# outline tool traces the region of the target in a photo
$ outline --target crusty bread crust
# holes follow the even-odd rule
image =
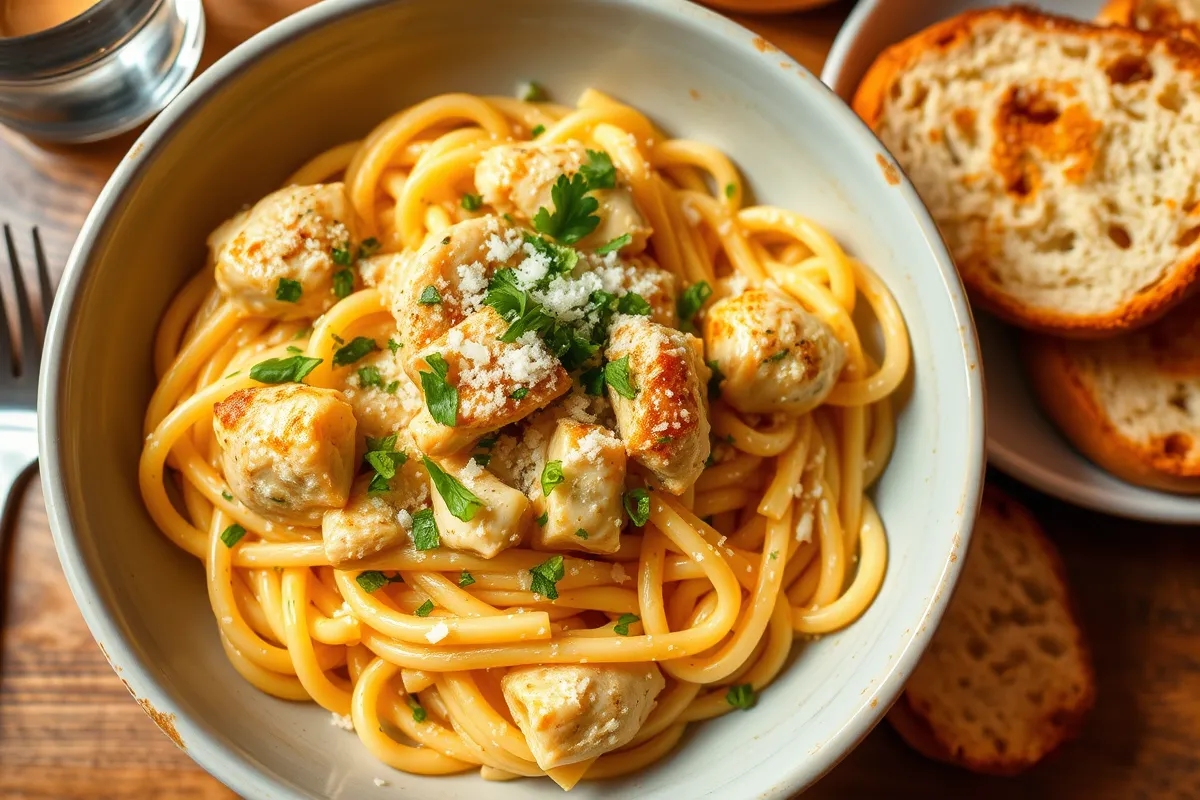
[[[952,730],[938,730],[911,700],[910,692],[903,693],[887,714],[888,721],[907,744],[928,758],[956,765],[980,773],[1004,776],[1018,774],[1035,765],[1077,735],[1095,700],[1095,675],[1092,667],[1090,649],[1076,621],[1077,617],[1066,586],[1066,575],[1060,556],[1030,512],[990,483],[985,486],[980,517],[1004,524],[1006,534],[1023,540],[1029,545],[1030,557],[1043,559],[1062,588],[1061,601],[1074,631],[1074,645],[1079,651],[1082,692],[1073,705],[1056,709],[1038,725],[1037,735],[1042,748],[1034,758],[1022,758],[1011,753],[999,758],[980,757],[955,736]],[[976,552],[979,544],[973,539],[972,553],[967,558],[985,559],[986,555]],[[958,592],[970,591],[972,587],[960,584]],[[1037,691],[1040,687],[1030,685],[1028,691]],[[1007,736],[1008,731],[997,731],[996,735]],[[980,675],[986,680],[989,673],[981,671]],[[964,581],[970,578],[969,572],[964,571]]]
[[[897,79],[928,51],[950,52],[967,40],[976,24],[999,20],[1045,32],[1071,34],[1087,37],[1121,37],[1147,50],[1158,46],[1175,58],[1179,66],[1200,78],[1200,47],[1176,38],[1118,27],[1104,28],[1070,19],[1048,15],[1026,7],[1017,6],[967,12],[937,24],[885,50],[872,65],[857,89],[851,106],[872,129],[877,129],[886,109],[890,91]],[[1106,314],[1073,315],[1029,307],[985,279],[990,266],[981,259],[963,260],[956,255],[957,267],[973,301],[1007,322],[1032,331],[1076,338],[1102,338],[1152,323],[1192,293],[1200,276],[1200,251],[1168,270],[1161,280],[1137,293],[1127,304]]]
[[[1200,42],[1200,20],[1187,20],[1178,10],[1179,0],[1109,0],[1097,17],[1097,22],[1122,26],[1177,36],[1195,42]]]
[[[1175,493],[1200,494],[1200,467],[1165,452],[1161,446],[1131,440],[1118,431],[1074,353],[1073,343],[1052,337],[1029,334],[1023,342],[1024,360],[1031,384],[1044,412],[1063,434],[1082,454],[1113,475],[1130,483]]]

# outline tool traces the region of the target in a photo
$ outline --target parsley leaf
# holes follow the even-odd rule
[[[389,351],[394,354],[402,347],[402,344],[393,338],[389,338],[387,344]]]
[[[482,206],[483,202],[481,195],[468,193],[465,193],[461,199],[461,206],[464,210],[471,211],[476,211]]]
[[[490,282],[483,303],[497,311],[505,320],[511,322],[524,315],[531,301],[529,295],[518,286],[514,270],[506,268],[495,273]]]
[[[360,336],[335,350],[332,363],[334,367],[339,367],[354,363],[370,353],[379,349],[374,339]]]
[[[708,395],[710,399],[716,399],[720,397],[721,393],[720,384],[726,377],[720,369],[718,361],[714,360],[709,360],[705,362],[710,369],[712,374],[708,383]]]
[[[350,243],[347,241],[340,246],[332,248],[331,257],[334,263],[341,266],[349,266],[353,261]]]
[[[532,81],[524,81],[518,84],[516,94],[517,98],[526,102],[543,102],[548,99],[548,95],[545,89],[539,83]]]
[[[726,695],[726,702],[732,707],[743,710],[747,710],[754,706],[757,699],[756,694],[751,684],[741,684],[730,687]]]
[[[564,482],[564,476],[562,468],[562,462],[558,460],[546,462],[541,475],[540,481],[544,496],[549,496],[555,487]]]
[[[582,173],[577,173],[571,178],[560,175],[551,190],[551,197],[554,204],[553,214],[544,207],[538,209],[533,219],[533,223],[536,230],[566,244],[571,244],[590,234],[600,224],[600,217],[594,214],[599,208],[599,202],[593,197],[586,196],[589,190],[588,181]]]
[[[603,151],[587,150],[588,162],[581,167],[580,171],[587,181],[589,190],[608,189],[614,189],[616,182],[616,170],[608,154]]]
[[[359,386],[365,388],[373,386],[382,389],[384,386],[382,376],[377,367],[371,366],[367,366],[357,370]]]
[[[357,583],[366,593],[372,593],[386,585],[392,583],[403,582],[399,575],[391,576],[386,576],[382,571],[375,570],[361,572],[356,578]]]
[[[480,499],[455,478],[444,471],[433,461],[427,456],[423,456],[423,462],[437,491],[453,516],[465,522],[471,521],[483,505]]]
[[[649,302],[639,294],[634,292],[630,292],[620,297],[618,304],[618,311],[623,314],[646,316],[651,314],[652,308]]]
[[[458,587],[463,588],[475,584],[476,582],[471,573],[466,570],[462,570],[458,582]]]
[[[418,303],[422,305],[434,305],[442,303],[442,298],[437,288],[432,285],[427,285],[418,299]]]
[[[526,232],[523,234],[524,242],[529,245],[549,262],[549,268],[545,277],[539,281],[539,285],[547,284],[556,276],[570,273],[577,265],[579,256],[577,251],[570,247],[555,244],[541,237]]]
[[[534,593],[555,601],[559,596],[556,583],[565,576],[564,561],[563,555],[555,555],[538,565],[530,569],[532,580],[531,588]]]
[[[604,396],[605,378],[605,372],[603,368],[597,367],[584,372],[580,377],[581,382],[587,395],[597,397]]]
[[[382,245],[375,237],[369,237],[361,242],[358,255],[358,258],[367,258],[375,254],[381,249]]]
[[[280,278],[276,287],[275,298],[280,301],[292,303],[297,303],[300,299],[302,295],[302,284],[298,281],[285,278]]]
[[[537,124],[531,131],[531,138],[536,138],[545,132],[546,128],[544,124]]]
[[[408,457],[406,453],[396,450],[397,435],[393,434],[381,439],[367,437],[367,451],[363,459],[375,472],[368,488],[368,495],[375,495],[390,490],[390,480],[394,478],[398,467],[404,464]]]
[[[510,398],[516,401],[519,401],[525,398],[529,394],[529,389],[525,387],[519,387],[510,394]]]
[[[761,363],[766,364],[780,361],[788,355],[789,350],[785,348],[763,359]]]
[[[300,382],[321,363],[323,359],[306,357],[302,355],[294,355],[287,358],[276,358],[268,359],[253,366],[250,371],[250,377],[258,382],[268,384],[277,384],[289,382]]]
[[[412,514],[412,536],[415,548],[422,551],[434,549],[440,546],[440,537],[433,510],[427,507]]]
[[[574,535],[579,538],[586,541],[589,537],[588,533],[585,529],[581,528],[576,531]]]
[[[617,622],[614,626],[614,632],[622,636],[629,636],[629,625],[640,621],[640,617],[634,614],[628,613],[624,613],[618,618]]]
[[[624,356],[614,361],[608,362],[605,366],[605,381],[618,394],[624,398],[631,399],[637,395],[638,389],[633,385],[629,373],[629,356]]]
[[[446,380],[448,365],[439,353],[432,353],[424,359],[434,372],[419,371],[419,375],[428,410],[435,421],[448,427],[456,426],[459,403],[458,390]]]
[[[220,535],[220,539],[227,548],[231,548],[239,542],[246,534],[246,531],[240,524],[234,523],[226,528]]]
[[[339,299],[343,299],[353,293],[355,280],[353,271],[349,268],[343,268],[334,273],[333,278],[333,292]]]
[[[627,514],[636,527],[643,527],[648,521],[650,514],[650,499],[649,492],[644,488],[636,488],[624,493],[623,498],[623,504]]]
[[[628,232],[611,240],[595,250],[597,255],[605,255],[611,252],[618,251],[623,247],[632,241],[632,235]]]
[[[428,617],[434,608],[434,604],[431,600],[427,599],[414,612],[417,617]]]
[[[694,318],[712,294],[712,289],[706,281],[700,281],[689,286],[678,299],[677,308],[682,330],[689,332],[695,332]]]
[[[232,494],[227,491],[222,491],[221,496],[227,501],[233,502],[234,497]]]
[[[407,703],[411,709],[414,722],[419,723],[426,721],[427,717],[427,712],[411,695],[407,697]]]
[[[731,199],[735,196],[737,189],[736,185],[733,183],[729,183],[725,186],[724,190],[726,197]]]
[[[536,518],[536,524],[540,527],[544,527],[548,522],[548,512],[543,512],[540,516]]]

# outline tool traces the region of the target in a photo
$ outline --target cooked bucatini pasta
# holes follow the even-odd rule
[[[181,290],[163,318],[153,358],[159,382],[147,410],[139,481],[149,513],[169,539],[206,564],[209,595],[225,652],[239,674],[266,694],[320,704],[382,761],[402,771],[433,775],[477,769],[486,780],[546,775],[564,788],[641,769],[674,749],[687,723],[750,707],[782,669],[796,637],[830,633],[853,622],[877,595],[887,563],[884,530],[865,489],[881,474],[893,442],[891,395],[908,371],[909,349],[903,318],[884,284],[812,221],[785,209],[743,205],[744,189],[728,157],[709,145],[669,138],[638,111],[589,89],[574,108],[539,101],[454,94],[431,98],[395,114],[362,139],[320,153],[265,198],[212,233],[207,269]],[[865,301],[882,331],[882,352],[866,353],[853,312]]]

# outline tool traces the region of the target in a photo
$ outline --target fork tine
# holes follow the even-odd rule
[[[28,295],[25,287],[24,280],[10,226],[6,223],[3,229],[13,275],[14,290],[18,309],[19,331],[22,346],[19,375],[35,374],[40,358],[40,350],[34,330]]]
[[[42,334],[44,339],[46,329],[54,297],[54,290],[49,273],[49,269],[38,227],[34,226],[32,231],[42,310]]]

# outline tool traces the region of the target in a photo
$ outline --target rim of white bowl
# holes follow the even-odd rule
[[[98,577],[92,574],[74,533],[58,452],[58,397],[64,372],[64,342],[77,312],[84,269],[113,208],[174,131],[197,113],[204,101],[236,77],[244,67],[322,25],[400,0],[329,0],[300,11],[252,36],[209,67],[156,118],[129,150],[137,155],[123,159],[97,198],[68,257],[46,335],[46,354],[39,380],[39,444],[45,501],[55,546],[71,591],[91,632],[131,692],[143,704],[173,717],[176,737],[192,760],[241,796],[308,800],[309,791],[262,769],[253,760],[231,749],[220,732],[191,718],[128,642],[121,625],[107,608],[107,593]],[[769,776],[766,769],[743,776],[739,785],[745,797],[784,798],[816,782],[846,756],[878,723],[899,694],[941,620],[965,560],[957,555],[967,547],[981,496],[984,477],[984,415],[978,339],[964,289],[934,223],[907,178],[902,175],[897,189],[930,247],[952,308],[967,369],[968,466],[962,485],[953,546],[945,553],[940,580],[897,657],[887,662],[872,701],[865,701],[820,750]],[[794,67],[796,92],[817,92],[847,132],[869,150],[886,151],[868,128],[833,92],[784,52],[762,48],[762,37],[714,11],[683,0],[593,0],[607,5],[649,8],[681,25],[697,25],[725,38],[774,71],[784,59]]]

